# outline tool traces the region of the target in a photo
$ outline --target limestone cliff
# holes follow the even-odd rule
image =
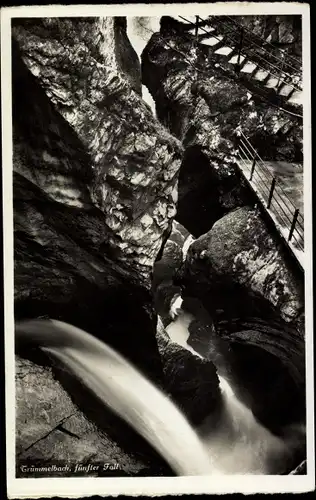
[[[106,245],[116,253],[116,259],[144,276],[148,274],[161,245],[162,237],[175,213],[177,173],[180,165],[181,148],[178,142],[161,127],[133,87],[140,88],[135,75],[133,51],[121,26],[117,27],[116,18],[91,19],[51,19],[17,20],[13,23],[14,59],[13,63],[15,87],[14,99],[15,107],[14,125],[17,135],[36,133],[38,144],[23,146],[23,139],[19,137],[15,141],[17,152],[26,159],[30,158],[33,164],[32,173],[18,162],[15,170],[41,189],[52,200],[83,211],[93,207],[102,212],[108,235]],[[60,154],[63,141],[67,144],[68,157],[61,162]],[[26,107],[23,116],[18,111],[18,98]],[[81,165],[71,159],[76,153],[81,156]],[[52,180],[55,188],[47,187]],[[72,144],[76,151],[68,151]],[[86,189],[79,184],[83,179]],[[130,62],[125,56],[129,50]],[[20,55],[23,62],[17,62]]]
[[[139,94],[141,84],[134,51],[128,41],[123,20],[119,18],[47,18],[43,19],[15,19],[12,26],[13,141],[15,296],[15,315],[17,320],[32,317],[50,317],[63,320],[82,328],[113,346],[159,384],[163,384],[163,372],[156,340],[156,317],[151,292],[151,278],[152,266],[170,230],[176,206],[178,172],[182,154],[182,145],[161,126]],[[83,392],[61,376],[60,381],[71,395],[75,391],[75,405],[87,414],[87,402],[78,396]],[[18,404],[22,413],[29,386],[22,383]],[[29,457],[34,460],[42,458],[45,451],[35,447]],[[45,375],[35,363],[33,369],[44,386]],[[46,393],[39,392],[44,408],[50,406]],[[84,443],[93,450],[93,431]],[[23,349],[23,356],[37,360],[38,356]],[[24,417],[28,422],[26,435],[31,432],[32,423],[25,412]],[[40,419],[34,441],[42,424]],[[91,410],[96,403],[92,401],[88,406]],[[91,420],[99,413],[95,410]]]
[[[211,51],[210,47],[195,44],[193,35],[187,32],[183,33],[175,21],[170,23],[169,18],[162,18],[160,32],[153,35],[142,55],[142,74],[143,82],[149,89],[156,103],[157,116],[183,143],[186,149],[179,177],[179,197],[177,219],[197,237],[209,230],[214,222],[234,208],[239,207],[251,202],[251,196],[244,187],[235,164],[236,144],[236,132],[242,129],[264,159],[278,159],[292,162],[302,160],[302,124],[300,119],[276,107],[256,94],[256,88],[251,92],[238,81],[238,76],[218,61],[218,56]]]
[[[175,213],[177,176],[180,164],[182,149],[180,143],[163,129],[139,95],[138,69],[133,69],[134,53],[127,39],[121,19],[112,18],[84,19],[48,18],[44,19],[16,19],[13,23],[13,95],[14,173],[15,261],[15,305],[17,317],[46,315],[69,321],[112,343],[137,363],[148,367],[150,373],[159,370],[159,360],[155,345],[155,318],[150,291],[150,276],[153,264],[167,233]],[[136,331],[144,349],[141,354],[133,339]]]

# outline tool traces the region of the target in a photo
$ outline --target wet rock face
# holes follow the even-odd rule
[[[286,261],[280,248],[270,235],[259,213],[248,207],[242,207],[231,212],[215,223],[210,231],[196,240],[191,247],[188,255],[186,264],[188,275],[197,279],[202,278],[204,269],[204,282],[209,284],[214,291],[221,290],[223,294],[226,288],[229,295],[238,290],[246,292],[249,296],[266,304],[266,309],[270,307],[286,322],[295,324],[303,312],[304,300],[302,282],[293,273]],[[217,291],[217,297],[221,296]]]
[[[162,18],[161,32],[153,35],[142,55],[142,74],[143,84],[147,86],[156,103],[157,115],[163,124],[182,141],[186,149],[184,158],[180,169],[177,220],[187,228],[196,237],[206,232],[212,227],[213,223],[232,209],[253,203],[252,194],[244,187],[235,163],[237,144],[236,132],[242,129],[263,159],[283,160],[293,162],[302,162],[302,124],[299,118],[292,116],[262,100],[255,91],[251,92],[236,79],[236,75],[223,67],[208,48],[201,46],[195,47],[192,35],[180,33],[175,23],[169,23]]]
[[[16,318],[46,316],[63,320],[80,327],[108,342],[139,366],[150,376],[159,378],[162,374],[155,338],[156,320],[150,289],[150,276],[153,264],[175,213],[177,176],[181,158],[181,145],[162,128],[137,92],[137,70],[127,71],[135,55],[127,41],[123,20],[86,18],[82,19],[48,18],[44,19],[16,19],[13,24],[13,112],[14,148],[15,297]]]
[[[260,139],[265,138],[265,142],[259,151],[262,156],[275,159],[276,154],[292,162],[299,156],[302,160],[302,120],[279,109],[262,100],[256,92],[256,87],[249,89],[242,85],[235,73],[222,57],[214,54],[212,49],[202,45],[195,46],[194,36],[184,32],[178,26],[161,18],[161,32],[153,35],[142,55],[142,74],[143,82],[149,89],[155,101],[159,118],[173,133],[187,144],[193,141],[208,148],[228,153],[231,148],[234,133],[241,127],[250,140],[260,144]],[[270,32],[272,23],[277,30],[281,26],[282,33],[274,43],[274,49],[278,52],[277,43],[286,43],[282,37],[288,29],[292,30],[292,36],[297,37],[300,33],[300,27],[292,28],[300,16],[290,16],[290,20],[281,19],[279,26],[275,16],[270,16]],[[256,30],[250,22],[256,22],[255,16],[244,16],[239,18],[239,22],[250,23],[249,28]],[[265,30],[263,17],[258,16],[260,37]],[[301,58],[301,49],[299,44],[293,44],[298,47],[298,68]],[[225,33],[225,26],[219,22],[219,33]],[[216,17],[213,22],[216,27]],[[252,21],[246,20],[251,17]]]
[[[137,472],[145,466],[127,454],[108,436],[88,420],[73,403],[70,397],[63,389],[59,382],[54,379],[51,368],[44,367],[29,360],[17,357],[16,362],[16,375],[17,407],[16,423],[17,431],[16,443],[17,463],[17,477],[27,477],[33,475],[23,471],[21,467],[34,465],[43,466],[43,462],[62,466],[68,464],[71,471],[53,471],[49,474],[41,474],[38,476],[68,476],[73,477],[76,464],[93,463],[96,456],[99,463],[118,463],[121,471],[128,473]],[[102,476],[102,467],[97,471],[89,471],[88,475]],[[39,378],[41,382],[41,390],[39,391],[38,382]],[[111,475],[110,469],[107,475]]]
[[[147,475],[147,468],[151,467],[153,475],[160,475],[163,466],[158,458],[148,455],[148,450],[139,441],[136,455],[127,450],[126,442],[129,430],[118,422],[117,418],[109,415],[104,407],[98,407],[97,402],[86,394],[84,403],[80,409],[63,387],[56,379],[56,367],[52,367],[17,356],[16,361],[16,393],[17,403],[16,426],[17,430],[16,443],[16,452],[17,456],[16,473],[18,478],[37,477],[102,477]],[[45,464],[61,468],[40,472],[28,471],[30,467],[45,467]],[[99,414],[97,427],[90,418],[94,412]],[[76,468],[78,464],[90,464],[90,469]],[[65,383],[65,373],[60,379]]]
[[[231,381],[237,393],[262,423],[275,432],[281,432],[282,426],[291,422],[304,421],[305,403],[305,368],[303,302],[303,282],[293,272],[284,258],[281,250],[272,239],[258,213],[244,206],[230,213],[215,223],[211,231],[197,239],[190,247],[185,265],[178,274],[176,283],[182,285],[182,296],[197,298],[201,305],[202,314],[196,309],[194,313],[199,323],[191,326],[189,343],[214,363],[221,373]],[[214,321],[214,327],[205,327],[205,323]]]
[[[180,165],[181,147],[177,141],[165,132],[135,90],[136,77],[126,70],[128,59],[133,60],[135,53],[128,44],[122,23],[114,18],[62,19],[41,19],[16,20],[13,27],[14,49],[13,69],[16,83],[14,100],[28,104],[22,123],[16,123],[19,119],[17,111],[15,118],[15,128],[31,136],[41,127],[42,132],[37,139],[36,151],[28,146],[22,154],[29,157],[34,165],[32,182],[48,193],[52,199],[80,208],[90,205],[101,211],[108,230],[108,245],[116,254],[116,259],[133,268],[146,279],[161,245],[162,237],[175,213],[175,186]],[[88,161],[83,160],[80,166],[73,163],[70,151],[67,159],[61,160],[58,154],[62,144],[70,142],[60,129],[60,121],[64,128],[70,128]],[[38,93],[42,95],[41,99],[51,110],[49,119],[39,106]],[[79,177],[90,180],[84,192],[75,184]],[[43,184],[52,184],[46,172],[53,176],[57,186],[51,189]],[[26,138],[22,137],[18,148],[25,149]],[[32,115],[32,127],[26,122]],[[27,77],[29,86],[26,91],[25,82]],[[17,62],[20,54],[24,62]]]
[[[282,15],[276,16],[268,15],[266,16],[243,16],[240,18],[242,23],[246,28],[250,29],[257,35],[264,38],[267,42],[271,43],[270,47],[274,54],[279,56],[282,49],[286,48],[286,51],[289,56],[296,56],[297,60],[301,59],[302,45],[301,29],[302,23],[300,15]]]
[[[179,285],[174,285],[174,278],[177,272],[181,267],[185,258],[185,244],[191,242],[191,235],[183,226],[176,221],[173,221],[172,230],[164,246],[163,251],[159,259],[155,262],[153,270],[153,277],[152,288],[154,296],[155,308],[158,314],[162,317],[164,321],[170,321],[170,309],[172,304],[176,297],[180,295],[181,290]]]
[[[212,361],[200,358],[179,345],[171,341],[163,326],[162,322],[158,319],[157,336],[159,350],[162,358],[166,383],[166,389],[172,399],[184,413],[192,424],[196,426],[202,423],[202,421],[219,407],[221,399],[219,385],[219,381],[215,367]]]

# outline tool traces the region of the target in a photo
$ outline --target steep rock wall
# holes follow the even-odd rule
[[[48,315],[72,322],[113,343],[139,364],[141,358],[150,371],[150,351],[159,365],[155,344],[155,319],[150,292],[150,276],[153,264],[175,212],[177,175],[180,164],[181,145],[154,120],[150,110],[130,84],[131,75],[124,74],[116,53],[122,25],[116,26],[115,18],[93,19],[46,19],[15,20],[13,24],[13,80],[15,275],[16,317]],[[138,330],[140,342],[148,346],[147,356],[141,355],[132,338],[131,325]],[[118,312],[125,309],[127,323]],[[126,33],[121,41],[127,51]]]
[[[194,44],[194,35],[181,33],[175,22],[170,24],[162,18],[160,32],[153,35],[142,55],[142,74],[143,82],[149,89],[156,103],[157,116],[183,143],[186,149],[179,177],[179,195],[177,219],[197,237],[209,230],[214,222],[232,209],[252,202],[251,195],[244,186],[235,163],[237,142],[235,133],[242,129],[264,159],[275,159],[296,162],[302,161],[302,125],[300,120],[267,103],[239,83],[236,75],[228,73],[219,63],[208,47]]]
[[[258,213],[246,206],[231,212],[216,222],[210,231],[193,242],[189,249],[185,264],[179,271],[174,283],[181,286],[185,307],[186,299],[198,303],[193,312],[201,325],[192,326],[190,343],[200,349],[234,385],[235,390],[264,424],[276,432],[281,432],[282,426],[291,422],[304,420],[305,404],[305,352],[304,329],[304,281],[289,264],[280,247],[274,243]]]
[[[85,175],[90,177],[88,189],[92,203],[103,212],[105,222],[109,229],[109,245],[117,251],[116,258],[138,270],[139,274],[148,275],[161,245],[161,238],[175,212],[176,193],[174,189],[181,158],[181,148],[178,142],[164,131],[152,116],[151,112],[130,85],[131,75],[122,73],[122,50],[117,58],[118,37],[123,27],[116,28],[115,18],[74,20],[53,18],[42,20],[15,20],[13,28],[13,36],[24,63],[35,78],[36,82],[44,91],[54,109],[72,129],[85,152],[89,156],[90,164],[84,168]],[[121,41],[126,55],[126,38]],[[56,159],[50,159],[49,163],[55,167]],[[42,170],[38,163],[35,170]],[[83,205],[77,200],[78,209]],[[131,49],[131,60],[135,59]],[[29,109],[27,115],[34,110]]]
[[[15,19],[12,28],[13,144],[15,295],[15,319],[34,317],[51,317],[68,322],[82,328],[113,346],[158,384],[163,384],[163,372],[156,340],[156,315],[150,288],[152,266],[169,231],[175,211],[177,178],[182,154],[181,144],[160,125],[140,96],[139,68],[132,67],[135,55],[128,41],[122,20],[113,18],[89,19],[46,18],[42,19]],[[28,455],[31,460],[42,459],[45,449],[32,448],[34,452]],[[61,382],[71,395],[74,390],[74,385],[61,376]],[[22,356],[38,360],[38,355],[23,347]],[[86,401],[78,397],[74,403],[86,414]],[[22,414],[25,400],[21,396],[17,403]],[[34,364],[38,380],[43,380],[41,370]],[[46,395],[39,390],[39,398],[47,405]],[[121,427],[109,420],[114,429]],[[84,392],[77,388],[76,396]],[[95,411],[92,419],[101,412]]]

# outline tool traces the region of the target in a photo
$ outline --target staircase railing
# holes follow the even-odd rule
[[[275,49],[275,46],[260,35],[256,34],[251,30],[230,16],[226,15],[224,18],[229,20],[239,29],[242,27],[245,32],[249,33],[249,38],[250,36],[252,44],[260,48],[262,48],[267,52],[269,51],[263,47],[266,46],[270,47],[270,54],[271,50]],[[293,62],[286,64],[293,69],[297,69],[301,67],[301,63],[298,59],[291,55],[287,53],[287,59]],[[277,58],[274,54],[271,54],[272,57]],[[254,41],[257,40],[257,42]]]
[[[243,166],[243,173],[248,175],[248,182],[255,187],[255,190],[266,208],[274,214],[278,223],[287,233],[287,241],[293,244],[298,250],[304,251],[304,216],[289,197],[280,184],[277,177],[271,173],[266,164],[259,155],[242,131],[237,135],[238,143],[238,156]]]
[[[296,90],[301,91],[302,87],[300,83],[293,81],[293,74],[301,74],[301,70],[298,68],[287,62],[288,56],[282,59],[274,54],[269,50],[265,49],[262,44],[260,45],[252,39],[257,36],[253,34],[251,35],[246,33],[253,33],[241,24],[233,20],[236,26],[237,27],[233,28],[221,19],[216,17],[216,23],[219,23],[229,29],[228,33],[223,33],[228,40],[234,44],[240,44],[240,33],[242,32],[243,46],[241,53],[246,59],[253,58],[254,62],[262,69],[269,71],[270,75],[279,79],[279,83],[283,83],[291,86]],[[248,41],[252,44],[246,48],[245,44]],[[200,17],[201,21],[207,22],[207,20]],[[271,58],[274,58],[273,62],[271,62]],[[208,21],[211,23],[211,19]],[[258,64],[258,58],[260,61]]]
[[[229,25],[217,16],[209,16],[216,19],[216,23],[220,22],[223,26],[228,27],[229,31],[224,34],[225,38],[234,46],[239,45],[238,53],[239,59],[241,55],[246,59],[253,58],[253,62],[255,62],[258,68],[269,72],[270,76],[275,77],[278,81],[278,87],[284,84],[291,86],[293,90],[301,91],[302,89],[300,82],[295,81],[296,75],[293,78],[293,74],[289,73],[289,70],[293,70],[295,74],[299,73],[301,75],[300,69],[296,68],[285,60],[290,58],[294,60],[295,59],[290,56],[281,59],[274,54],[263,47],[265,40],[252,33],[249,29],[232,19],[233,22],[236,27]],[[199,24],[205,25],[211,25],[212,19],[205,19],[199,16],[198,19]],[[199,29],[209,37],[213,37],[217,38],[216,34],[208,32],[203,26],[199,26]],[[241,46],[241,39],[243,40],[243,44],[248,37],[252,45],[246,49]],[[178,16],[188,23],[194,25],[191,21],[182,16]],[[258,37],[261,41],[261,46],[252,39]],[[271,62],[270,58],[273,57],[275,61]],[[196,35],[197,31],[198,23],[196,23]],[[250,48],[254,46],[259,48],[258,49]],[[251,37],[247,33],[251,33]],[[263,52],[263,54],[259,52],[259,50]]]

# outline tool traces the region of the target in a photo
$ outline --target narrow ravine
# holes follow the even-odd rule
[[[305,429],[301,419],[304,411],[304,302],[302,280],[293,271],[255,205],[234,164],[233,134],[241,124],[249,130],[259,130],[258,122],[266,116],[265,106],[258,106],[258,117],[253,110],[257,105],[235,81],[224,79],[216,65],[210,64],[211,77],[202,74],[197,86],[193,85],[191,65],[182,57],[187,41],[166,28],[160,17],[106,18],[14,20],[13,25],[12,73],[14,138],[15,294],[15,323],[46,318],[37,324],[39,339],[28,329],[28,340],[37,340],[39,359],[19,344],[17,352],[26,373],[37,374],[31,379],[19,377],[16,401],[20,453],[18,466],[30,461],[55,460],[56,433],[36,448],[38,434],[42,435],[43,415],[59,413],[55,400],[68,393],[86,425],[79,448],[70,444],[70,434],[62,433],[63,449],[58,448],[59,459],[83,464],[91,457],[111,457],[131,477],[136,470],[145,476],[148,463],[154,476],[161,475],[161,458],[176,475],[286,474],[298,465],[295,452],[303,447]],[[182,298],[196,300],[204,308],[213,332],[212,358],[198,346],[209,341],[198,312],[181,304]],[[50,329],[49,318],[58,318],[60,338],[41,330]],[[231,355],[226,368],[219,341],[227,342]],[[44,386],[40,362],[54,368]],[[45,387],[53,387],[54,375],[61,385],[49,391],[57,396],[49,401]],[[108,409],[130,426],[135,433],[130,435]],[[99,433],[89,431],[90,420],[98,429],[105,445],[99,446]],[[286,432],[289,422],[302,427],[298,433]],[[163,353],[158,336],[169,335]],[[285,138],[280,131],[277,147],[283,151]],[[271,317],[282,320],[280,329],[269,323]],[[77,433],[75,421],[68,426],[73,438]],[[165,37],[178,48],[174,51],[163,42]],[[69,328],[71,345],[62,345]],[[288,162],[298,144],[288,150]],[[136,440],[143,437],[150,451]],[[151,36],[159,31],[161,21],[163,36]],[[216,356],[221,357],[222,366],[216,365]],[[266,137],[275,135],[268,126]],[[71,402],[66,414],[72,415]]]
[[[256,420],[251,410],[236,397],[231,383],[221,375],[219,377],[223,405],[219,415],[210,415],[202,424],[199,429],[200,434],[217,470],[223,475],[240,474],[280,474],[291,464],[292,456],[297,446],[297,441],[289,442],[274,435]],[[194,320],[194,316],[180,309],[178,317],[167,326],[166,331],[172,341],[182,346],[196,356],[203,357],[188,344],[190,334],[188,328],[190,323]]]
[[[153,33],[159,32],[160,28],[160,17],[127,17],[127,35],[131,44],[136,52],[140,61],[141,61],[141,55],[143,50],[147,44]],[[156,107],[155,102],[152,97],[148,89],[145,85],[142,85],[142,96],[146,103],[150,106],[152,110],[154,115],[156,115]]]

